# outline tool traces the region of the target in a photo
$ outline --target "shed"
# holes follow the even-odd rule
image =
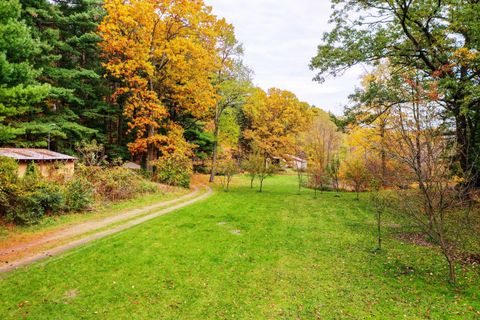
[[[292,168],[296,170],[306,170],[307,168],[307,160],[296,156],[290,155],[287,156],[291,159]]]
[[[37,165],[42,176],[49,177],[56,173],[61,173],[69,177],[74,174],[74,163],[77,158],[67,155],[44,149],[16,148],[0,148],[0,156],[11,158],[17,160],[19,167],[19,176],[24,176],[27,168],[28,164],[33,162]]]
[[[133,162],[125,162],[122,167],[134,170],[140,170],[141,168],[142,167],[138,164]]]

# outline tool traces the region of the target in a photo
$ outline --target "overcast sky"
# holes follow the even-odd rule
[[[227,21],[234,25],[237,37],[244,45],[245,49],[244,61],[255,72],[254,83],[264,89],[275,87],[288,90],[294,92],[301,100],[338,114],[343,113],[343,107],[348,101],[348,96],[359,82],[359,78],[364,71],[359,67],[350,71],[340,78],[328,80],[322,84],[311,81],[315,74],[308,66],[311,58],[316,54],[316,47],[320,42],[322,33],[331,29],[328,24],[328,20],[331,10],[329,0],[205,0],[208,5],[212,6],[215,14],[221,17],[225,17]]]

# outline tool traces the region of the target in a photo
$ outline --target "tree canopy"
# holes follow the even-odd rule
[[[330,19],[334,26],[332,30],[324,34],[322,43],[318,48],[318,54],[311,61],[311,68],[318,71],[316,81],[323,81],[326,75],[338,76],[347,69],[359,63],[376,64],[385,59],[389,60],[393,74],[400,74],[414,70],[423,80],[435,83],[439,87],[438,103],[442,105],[445,117],[451,118],[454,123],[455,138],[458,144],[457,156],[464,173],[471,172],[476,184],[480,181],[478,173],[480,167],[478,162],[480,97],[479,93],[480,69],[479,39],[480,29],[480,3],[476,1],[441,0],[421,0],[417,1],[405,0],[396,0],[392,1],[378,0],[359,1],[353,0],[333,0],[334,11]]]

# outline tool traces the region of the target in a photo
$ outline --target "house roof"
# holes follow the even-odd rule
[[[15,148],[0,148],[0,156],[12,158],[17,160],[30,161],[40,161],[45,160],[43,161],[54,160],[75,160],[76,158],[71,156],[59,153],[44,149]]]
[[[125,168],[137,170],[141,169],[141,166],[138,164],[131,162],[127,162],[123,164],[124,169]]]
[[[287,155],[289,158],[295,161],[301,162],[305,162],[306,164],[307,160],[296,156],[291,155]]]

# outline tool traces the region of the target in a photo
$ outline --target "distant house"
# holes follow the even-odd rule
[[[140,170],[141,168],[142,167],[138,164],[133,162],[125,162],[122,167],[127,168],[133,170]]]
[[[11,148],[10,148],[0,148],[0,156],[11,158],[17,160],[19,167],[19,176],[24,176],[27,168],[28,164],[33,163],[37,165],[42,176],[49,177],[56,173],[62,173],[68,177],[74,175],[74,163],[77,158],[74,157],[51,151],[44,149]]]
[[[288,155],[289,160],[290,158],[291,167],[296,170],[306,170],[307,168],[307,160],[306,160],[302,158],[291,155]]]

